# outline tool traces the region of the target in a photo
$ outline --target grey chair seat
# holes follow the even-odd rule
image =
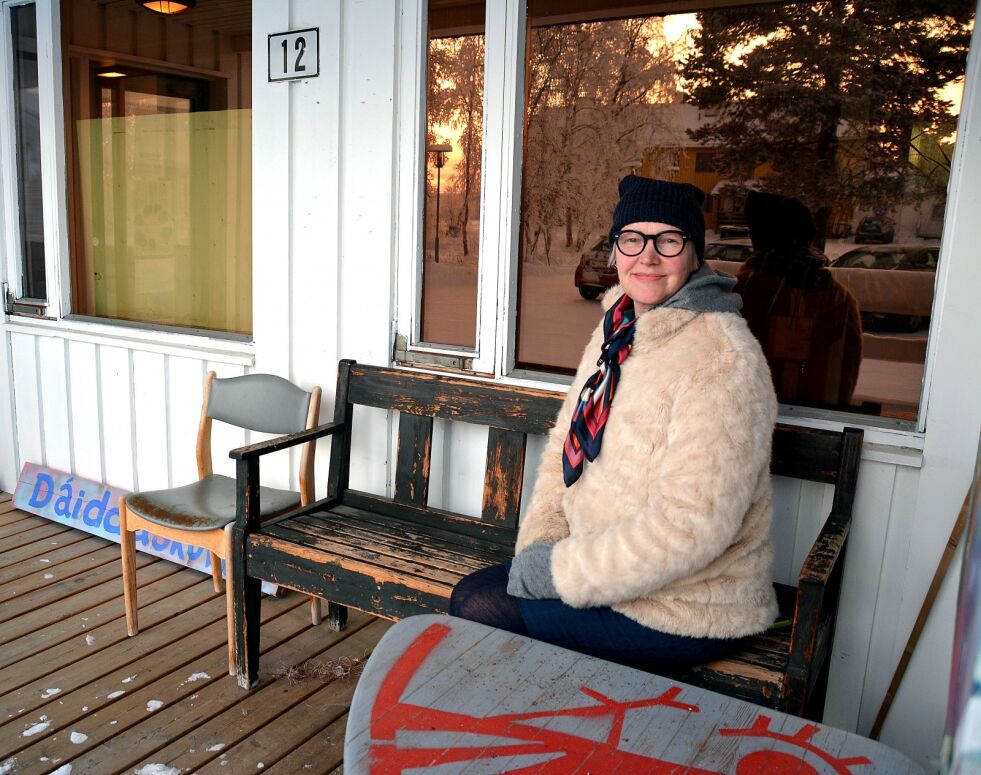
[[[126,502],[127,510],[157,524],[190,531],[204,531],[222,528],[235,520],[236,504],[236,484],[235,479],[220,475],[212,475],[188,485],[176,488],[141,492],[130,496]],[[260,486],[260,518],[267,518],[299,506],[301,496],[295,492]]]

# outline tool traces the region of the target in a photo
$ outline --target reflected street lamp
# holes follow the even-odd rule
[[[434,164],[437,170],[436,212],[435,215],[435,232],[434,255],[435,263],[439,263],[439,243],[440,221],[440,199],[441,177],[441,170],[446,161],[446,154],[453,152],[451,144],[437,144],[426,147],[427,153],[434,153]]]

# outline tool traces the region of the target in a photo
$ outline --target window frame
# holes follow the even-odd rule
[[[481,221],[475,349],[425,343],[419,338],[423,259],[422,206],[425,181],[425,107],[428,0],[407,0],[403,3],[399,58],[397,170],[398,219],[395,226],[396,286],[393,292],[392,362],[412,368],[457,371],[520,385],[550,388],[569,388],[570,376],[516,368],[516,334],[520,264],[518,228],[520,213],[524,117],[524,64],[527,11],[525,0],[504,0],[487,4],[485,23],[485,92],[480,207]],[[872,431],[876,440],[915,449],[921,447],[926,428],[936,345],[933,329],[943,306],[942,285],[948,271],[941,261],[916,421],[785,404],[780,404],[780,418],[796,424],[836,428],[854,424]],[[701,8],[749,5],[735,0],[665,4],[664,13],[695,12]],[[947,239],[940,248],[945,260],[952,251]]]
[[[398,173],[398,220],[395,226],[397,276],[393,340],[393,360],[410,365],[454,370],[502,378],[513,372],[518,278],[518,236],[516,228],[520,214],[521,151],[523,144],[523,115],[524,91],[525,3],[520,0],[488,0],[485,27],[484,99],[478,273],[475,348],[424,342],[421,337],[421,312],[423,257],[422,206],[425,182],[425,96],[427,65],[428,7],[426,0],[407,0],[402,7],[402,33],[400,37]]]
[[[44,226],[46,299],[26,299],[23,295],[22,254],[16,165],[5,164],[0,175],[0,207],[2,211],[4,248],[6,253],[5,272],[7,287],[15,302],[15,308],[8,314],[28,317],[61,318],[70,310],[70,298],[66,293],[68,273],[67,226],[67,191],[59,182],[66,179],[64,122],[61,112],[63,103],[60,22],[60,5],[50,0],[0,0],[0,22],[4,31],[0,37],[0,77],[4,81],[0,93],[0,158],[14,159],[16,151],[16,133],[14,113],[13,70],[10,9],[16,6],[35,5],[38,53],[38,86],[42,195],[42,211]],[[44,302],[38,315],[28,311],[27,305],[17,305],[22,300]]]

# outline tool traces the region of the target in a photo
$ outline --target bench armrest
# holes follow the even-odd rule
[[[830,648],[840,590],[844,548],[850,526],[850,517],[832,513],[828,518],[804,562],[799,576],[784,693],[787,711],[799,715],[804,713],[812,687],[822,671]]]
[[[316,439],[336,434],[345,427],[343,423],[335,423],[331,422],[296,433],[282,436],[231,450],[228,457],[237,460],[247,460],[295,446]]]
[[[826,585],[842,553],[850,527],[850,519],[839,515],[831,514],[828,518],[804,561],[798,580],[800,584],[811,584]]]

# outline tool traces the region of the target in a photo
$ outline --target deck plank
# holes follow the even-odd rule
[[[57,584],[45,586],[31,591],[11,600],[6,600],[0,610],[0,624],[30,613],[38,617],[51,613],[48,608],[69,596],[95,588],[110,585],[122,591],[121,570],[121,562],[116,559],[107,559],[103,564],[68,577]],[[138,569],[152,562],[158,562],[157,558],[143,554],[138,554],[136,561]],[[2,630],[7,634],[6,624]]]
[[[81,644],[108,647],[126,637],[123,605],[114,597],[97,605],[78,611],[65,611],[65,615],[52,623],[28,633],[4,645],[0,652],[0,692],[5,691],[5,668],[22,660],[31,659],[50,671],[69,663],[77,658]],[[204,598],[213,593],[210,582],[198,576],[180,573],[177,567],[168,563],[160,562],[149,565],[141,571],[139,595],[140,608],[139,615],[141,626],[145,629],[160,620],[171,617],[185,605],[178,595],[195,586],[194,593]]]
[[[35,559],[39,562],[47,559],[47,553],[59,548],[87,539],[88,535],[81,531],[57,524],[51,522],[50,529],[45,530],[41,535],[26,536],[22,533],[20,542],[15,542],[12,546],[0,549],[0,568],[29,559]]]
[[[277,691],[262,690],[250,694],[241,703],[213,717],[176,742],[135,766],[159,762],[184,772],[206,773],[253,772],[266,767],[290,752],[296,739],[316,730],[345,711],[353,695],[355,680],[343,680],[327,686],[315,681],[285,687]],[[296,646],[312,649],[328,647],[313,657],[324,660],[345,656],[362,656],[377,641],[390,624],[359,613],[357,622],[349,620],[349,630],[335,640],[325,640],[320,632],[312,628],[298,636]],[[284,740],[279,733],[279,724],[286,724],[292,731],[291,739]],[[228,687],[216,687],[209,700],[213,704],[221,700],[217,694]],[[258,719],[263,725],[256,733],[250,733]],[[274,718],[278,722],[275,728],[268,726]]]
[[[117,554],[120,550],[117,545],[97,536],[89,536],[83,540],[48,551],[44,556],[50,562],[41,564],[37,559],[28,559],[17,562],[0,569],[0,585],[37,571],[40,566],[47,566],[48,571],[63,563],[94,552],[106,546],[115,546]]]
[[[310,659],[368,655],[390,623],[352,610],[347,631],[339,633],[310,625],[306,597],[292,593],[263,599],[262,649],[264,670],[257,688],[246,693],[228,675],[224,596],[213,591],[210,576],[137,552],[141,633],[129,638],[126,634],[118,544],[11,509],[2,515],[6,548],[0,559],[0,772],[51,774],[70,763],[73,773],[132,773],[137,766],[168,762],[185,772],[256,772],[260,762],[275,772],[342,773],[344,727],[356,681],[350,679],[294,685],[274,676],[278,669]],[[224,747],[209,752],[219,736]],[[0,492],[0,508],[11,501]],[[198,672],[208,677],[189,681]]]
[[[61,563],[49,562],[29,573],[0,585],[0,599],[8,600],[59,584],[70,578],[107,565],[121,563],[119,546],[108,545],[97,548],[78,557]]]
[[[266,771],[267,775],[331,775],[342,772],[344,742],[348,713],[346,711],[322,730],[317,732],[302,744],[295,747],[293,751]]]

